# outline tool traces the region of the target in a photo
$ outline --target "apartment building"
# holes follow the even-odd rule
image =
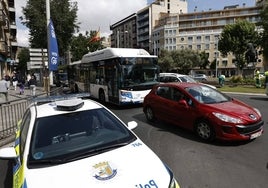
[[[224,74],[228,76],[235,75],[237,70],[235,65],[236,61],[234,57],[230,53],[227,57],[223,57],[218,50],[218,43],[219,37],[225,25],[235,23],[239,19],[243,19],[256,24],[260,19],[259,14],[263,7],[261,6],[248,7],[244,4],[242,5],[235,5],[227,6],[222,10],[214,10],[195,12],[184,14],[162,14],[161,18],[160,18],[152,31],[152,39],[155,49],[157,55],[160,49],[170,50],[183,49],[187,48],[199,51],[205,51],[209,56],[209,61],[212,62],[216,59],[217,69],[208,73],[212,75],[219,74]],[[263,67],[262,60],[255,65],[249,65],[249,69],[255,66],[259,68]]]
[[[111,39],[111,47],[120,47],[143,48],[152,53],[153,53],[153,44],[151,38],[151,33],[153,28],[154,28],[157,21],[160,17],[160,13],[187,13],[188,3],[187,5],[187,0],[156,0],[156,1],[147,6],[135,13],[129,16],[110,26],[112,32]],[[124,41],[125,38],[128,41]]]
[[[110,26],[110,29],[112,32],[110,39],[111,37],[111,47],[124,48],[136,48],[138,47],[137,42],[137,37],[136,18],[137,18],[136,13],[133,13],[133,14],[125,18]]]
[[[187,1],[185,0],[158,0],[153,3],[137,12],[137,42],[139,46],[140,47],[145,49],[152,53],[156,53],[153,51],[155,44],[153,40],[152,42],[152,31],[154,27],[155,27],[157,22],[160,18],[162,13],[166,13],[170,14],[175,13],[184,14],[182,13],[187,13],[188,5]]]
[[[152,54],[159,55],[160,49],[172,50],[189,48],[194,50],[205,51],[209,56],[209,61],[211,62],[216,61],[216,70],[212,70],[208,74],[212,75],[219,74],[224,74],[228,76],[237,74],[236,61],[233,55],[229,55],[226,57],[222,57],[218,49],[218,43],[219,37],[225,25],[234,23],[239,19],[245,19],[252,23],[257,23],[260,19],[259,14],[267,0],[256,0],[256,5],[253,7],[247,7],[246,4],[238,5],[233,5],[227,6],[222,10],[197,11],[197,9],[191,13],[187,13],[187,7],[188,5],[186,0],[156,0],[155,2],[138,11],[138,12],[118,22],[111,27],[112,33],[112,47],[121,47],[144,48]],[[263,66],[262,57],[259,57],[260,61],[253,65],[249,65],[248,69],[254,68],[255,66],[261,69]],[[130,24],[132,31],[128,29]],[[128,38],[130,34],[132,38]]]
[[[11,74],[15,65],[16,65],[16,60],[15,62],[17,49],[18,46],[16,37],[17,31],[17,29],[15,19],[15,0],[0,0],[0,75],[1,79],[4,75],[9,74]]]

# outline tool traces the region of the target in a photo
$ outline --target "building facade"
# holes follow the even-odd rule
[[[188,7],[187,0],[156,0],[156,1],[147,6],[135,13],[129,16],[110,26],[112,32],[111,39],[111,47],[120,47],[127,48],[125,47],[138,48],[143,48],[152,53],[153,53],[153,43],[151,38],[152,30],[155,26],[156,22],[160,19],[160,13],[175,13],[179,12],[182,13],[186,13]],[[126,39],[126,41],[123,40]]]
[[[260,21],[260,12],[264,6],[260,4],[253,7],[248,7],[244,4],[241,6],[237,5],[231,6],[227,6],[222,10],[213,10],[189,13],[185,14],[162,14],[162,16],[157,23],[152,32],[152,38],[156,51],[157,56],[160,49],[173,50],[182,49],[186,49],[186,48],[198,51],[205,51],[209,56],[209,61],[211,62],[216,61],[216,69],[209,72],[206,74],[215,75],[223,74],[227,76],[231,76],[237,74],[236,61],[233,55],[231,54],[225,57],[221,55],[218,49],[218,41],[223,28],[228,24],[234,24],[238,20],[243,19],[255,24]],[[263,67],[262,57],[258,57],[261,59],[254,65],[250,64],[247,68],[250,69],[256,67],[260,69]]]
[[[137,19],[136,13],[135,13],[131,15],[110,26],[110,30],[112,30],[113,31],[110,38],[111,38],[111,47],[124,48],[136,48],[138,47],[137,42],[137,38],[136,21],[136,17]]]
[[[15,20],[16,16],[15,11],[15,0],[0,0],[0,74],[1,78],[6,75],[10,75],[17,63],[16,62],[16,57],[18,45],[16,36],[17,32],[16,22]]]
[[[152,54],[159,55],[161,49],[171,50],[184,49],[188,48],[199,51],[204,51],[208,54],[210,62],[216,61],[216,70],[210,70],[207,74],[216,76],[215,75],[223,74],[227,76],[231,76],[237,74],[236,60],[232,54],[230,54],[226,57],[221,55],[218,49],[218,42],[222,31],[227,24],[232,24],[241,19],[246,20],[254,24],[260,21],[260,13],[264,6],[268,0],[256,0],[255,6],[251,7],[247,7],[246,4],[227,6],[222,10],[197,11],[195,8],[195,11],[191,13],[187,13],[187,0],[156,0],[155,2],[138,11],[138,12],[122,20],[111,26],[112,33],[112,47],[121,47],[142,48],[147,50]],[[254,64],[249,64],[246,69],[253,69],[257,68],[263,71],[263,60],[261,56],[259,56],[259,61]]]

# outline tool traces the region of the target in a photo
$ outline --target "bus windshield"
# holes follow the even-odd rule
[[[131,87],[141,85],[150,85],[154,84],[159,80],[157,80],[159,72],[159,68],[157,65],[157,60],[158,59],[154,58],[153,58],[131,57],[133,58],[123,58],[121,59],[122,69],[122,87]]]

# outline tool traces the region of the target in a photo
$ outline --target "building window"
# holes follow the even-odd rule
[[[191,49],[192,49],[192,45],[188,45],[188,48]]]
[[[188,42],[193,42],[193,37],[188,37]]]
[[[196,38],[197,42],[201,42],[201,36],[197,36]]]
[[[168,44],[169,44],[168,41],[169,43],[168,39],[165,39],[165,43]]]
[[[201,45],[197,45],[197,50],[201,50]]]
[[[205,36],[205,42],[209,42],[210,40],[210,36]]]
[[[210,44],[205,44],[205,50],[209,50],[210,46]]]
[[[168,36],[168,30],[165,30],[165,36]]]
[[[223,60],[222,62],[222,66],[225,66],[226,67],[228,63],[228,61],[227,60]]]

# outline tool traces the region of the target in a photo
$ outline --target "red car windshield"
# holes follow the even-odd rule
[[[231,98],[218,91],[204,85],[205,86],[202,85],[198,86],[197,86],[186,88],[186,91],[192,96],[199,102],[201,103],[208,104],[218,103],[227,102],[231,100]]]

